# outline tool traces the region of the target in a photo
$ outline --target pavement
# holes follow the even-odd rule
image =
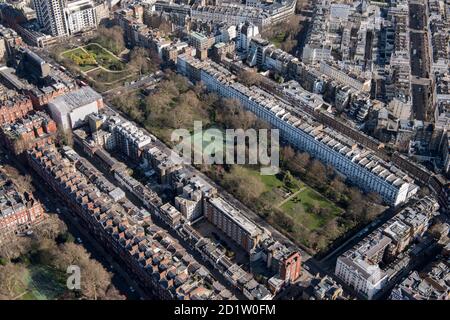
[[[299,247],[251,210],[243,205],[240,201],[235,198],[224,189],[218,185],[208,177],[194,167],[186,166],[186,168],[217,188],[223,198],[229,201],[234,206],[241,210],[246,216],[248,218],[261,227],[266,228],[272,235],[274,239],[289,246],[296,248],[301,253],[304,267],[303,274],[304,272],[304,277],[312,279],[316,273],[324,274],[324,272],[306,251]],[[155,136],[149,132],[138,124],[128,118],[128,116],[108,105],[106,108],[112,112],[120,114],[124,118],[139,127],[147,134],[153,137]],[[171,149],[160,140],[155,140],[155,144],[163,151],[167,154],[170,154]]]
[[[55,196],[54,192],[49,185],[42,180],[32,169],[26,167],[19,161],[14,161],[12,156],[2,149],[0,157],[0,165],[8,164],[20,170],[18,171],[30,173],[33,179],[33,184],[41,186],[35,190],[34,195],[44,206],[46,212],[57,213],[62,220],[66,223],[69,232],[76,239],[81,239],[81,244],[91,255],[91,257],[101,263],[106,270],[112,274],[112,282],[121,294],[125,295],[129,299],[135,300],[149,297],[140,289],[138,284],[132,279],[127,271],[121,267],[121,264],[111,257],[110,253],[106,252],[104,248],[97,242],[81,224],[78,218],[67,207],[62,200]]]

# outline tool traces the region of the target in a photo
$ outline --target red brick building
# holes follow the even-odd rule
[[[51,119],[49,115],[43,112],[35,112],[27,115],[26,117],[19,119],[13,123],[3,124],[0,128],[0,140],[10,151],[16,155],[20,154],[24,151],[35,147],[40,146],[53,142],[56,136],[57,130],[56,123]]]
[[[0,243],[12,234],[23,231],[27,229],[34,224],[43,220],[44,218],[44,211],[41,203],[35,200],[32,195],[26,192],[20,192],[14,183],[4,175],[0,174]]]
[[[29,112],[33,110],[32,101],[28,97],[18,94],[16,94],[12,97],[0,90],[0,125],[7,123],[11,123],[21,118],[26,116]]]
[[[290,283],[295,281],[300,277],[301,273],[301,256],[299,252],[295,251],[289,256],[281,261],[280,270],[280,275],[281,279],[286,281],[287,279]]]

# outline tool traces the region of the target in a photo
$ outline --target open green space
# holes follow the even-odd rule
[[[96,69],[91,71],[86,74],[94,80],[94,81],[104,83],[112,83],[117,82],[121,80],[125,81],[125,79],[135,76],[136,75],[128,70],[126,70],[119,72],[111,72],[104,70],[100,69]]]
[[[333,203],[309,187],[305,187],[297,194],[282,205],[281,208],[283,212],[289,215],[297,223],[312,231],[316,230],[324,226],[329,221],[343,212],[343,210],[338,207]]]
[[[90,43],[82,48],[92,55],[94,55],[96,60],[99,65],[109,70],[114,71],[121,71],[125,69],[126,65],[116,57],[99,45],[95,43]]]
[[[284,184],[279,175],[261,175],[260,171],[258,170],[247,168],[248,172],[252,175],[257,177],[264,183],[266,192],[273,192],[275,189],[284,187]]]
[[[65,290],[67,289],[64,282],[64,278],[61,273],[47,266],[39,265],[33,265],[28,267],[29,272],[28,272],[26,281],[28,285],[27,293],[22,296],[21,299],[26,300],[52,300],[57,299],[64,294]]]
[[[81,70],[81,71],[86,72],[93,69],[97,67],[97,62],[94,56],[80,47],[75,49],[67,51],[62,54],[63,57],[69,59],[77,65]]]
[[[272,43],[277,47],[281,47],[280,46],[283,41],[285,41],[286,36],[286,32],[280,31],[282,32],[277,33],[275,36],[268,40]]]
[[[138,75],[134,68],[127,66],[127,64],[97,43],[92,43],[82,46],[62,52],[59,56],[63,58],[66,58],[59,62],[74,71],[81,71],[90,85],[94,87],[98,91],[102,92],[116,87],[122,85],[127,81],[131,81],[136,79]]]
[[[84,72],[89,71],[99,66],[106,69],[110,71],[123,71],[126,69],[126,65],[116,57],[112,54],[97,44],[92,43],[85,46],[76,48],[62,53],[62,56],[71,60]]]

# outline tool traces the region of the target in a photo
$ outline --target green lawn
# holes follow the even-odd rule
[[[256,170],[248,168],[247,169],[251,175],[259,177],[266,187],[266,191],[272,191],[276,188],[282,188],[284,185],[283,181],[276,175],[261,175],[259,170]]]
[[[333,203],[309,187],[306,187],[294,197],[282,205],[281,208],[285,213],[292,217],[294,221],[302,225],[306,228],[312,231],[320,228],[326,224],[327,222],[340,214],[343,211]],[[329,210],[329,214],[325,216],[321,216],[312,212],[314,206],[321,208],[325,208]]]
[[[49,300],[58,299],[65,291],[67,289],[64,282],[64,278],[61,274],[50,268],[46,266],[37,265],[37,266],[31,264],[28,268],[29,270],[26,281],[27,281],[27,293],[20,298],[23,300]]]
[[[279,47],[281,43],[285,40],[286,36],[286,34],[285,32],[281,32],[277,34],[272,38],[270,39],[270,43],[271,42],[277,47]]]
[[[116,71],[121,71],[125,69],[126,65],[121,61],[104,49],[100,46],[94,43],[91,43],[83,47],[86,51],[90,53],[95,54],[96,58],[98,64],[105,68],[109,70]]]
[[[121,80],[124,81],[129,78],[134,77],[135,77],[135,73],[132,72],[128,70],[126,70],[119,72],[111,72],[100,69],[96,69],[98,70],[93,70],[89,72],[87,72],[87,75],[91,77],[93,79],[98,82],[105,83],[112,83],[117,81],[117,82]]]
[[[77,48],[63,53],[62,55],[63,57],[68,59],[73,60],[73,56],[81,57],[82,54],[86,54],[86,50],[85,52],[82,48]],[[97,67],[97,65],[87,64],[85,65],[81,65],[77,66],[82,70],[80,71],[86,72],[93,69]]]
[[[265,200],[271,203],[275,206],[281,202],[286,194],[289,190],[288,189],[283,182],[279,174],[277,175],[261,175],[259,170],[255,168],[247,167],[243,167],[249,175],[256,177],[265,185],[265,189],[262,196]],[[301,181],[297,180],[299,184],[299,189],[293,190],[290,194],[294,193],[304,186],[304,185]]]
[[[79,47],[65,52],[61,55],[64,57],[70,59],[74,61],[74,56],[80,58],[84,54],[88,54],[92,55],[96,63],[94,64],[83,64],[79,65],[80,71],[87,72],[99,66],[112,71],[124,71],[117,74],[123,79],[124,74],[129,74],[131,73],[127,68],[126,64],[110,53],[97,44],[92,43],[83,47]],[[107,71],[102,71],[105,73]]]

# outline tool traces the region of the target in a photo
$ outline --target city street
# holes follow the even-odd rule
[[[49,213],[57,213],[60,218],[66,223],[69,233],[76,239],[82,240],[77,242],[81,245],[91,254],[92,258],[100,262],[107,271],[113,273],[112,282],[121,293],[125,295],[128,299],[139,299],[147,296],[139,287],[137,283],[130,277],[128,272],[121,267],[121,264],[111,257],[111,254],[105,251],[103,247],[92,237],[80,223],[79,219],[67,207],[62,200],[56,197],[51,187],[44,182],[34,171],[27,168],[19,161],[15,161],[4,149],[1,149],[0,162],[1,165],[10,165],[17,168],[20,172],[30,172],[35,189],[35,196],[44,206]]]

